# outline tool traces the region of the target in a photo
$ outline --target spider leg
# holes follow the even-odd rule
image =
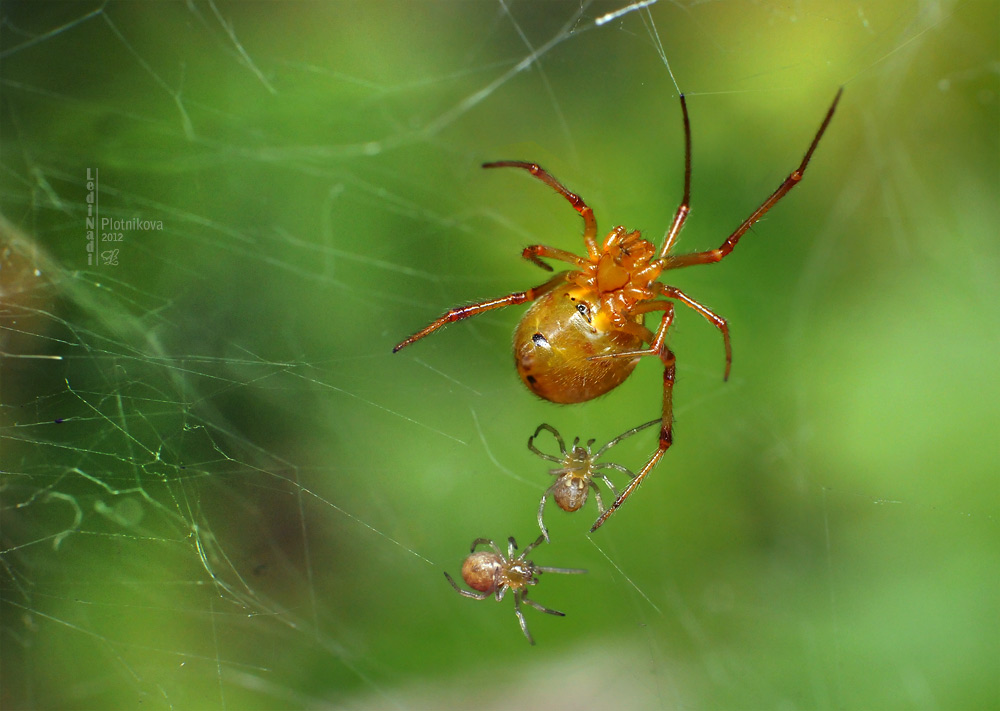
[[[634,315],[660,310],[665,312],[660,326],[655,334],[639,324],[635,323],[626,324],[633,327],[632,330],[644,340],[650,343],[649,347],[630,351],[618,351],[589,357],[588,360],[596,360],[622,358],[632,358],[651,355],[663,358],[663,349],[667,330],[674,317],[673,303],[665,301],[654,300],[640,303],[629,312]],[[621,435],[623,437],[651,424],[647,423],[638,427],[634,430]],[[631,330],[623,327],[622,330]]]
[[[585,569],[574,569],[553,567],[541,566],[535,566],[535,569],[540,572],[556,573],[563,574],[585,574],[589,571]]]
[[[540,535],[533,542],[523,549],[520,558],[523,560],[527,555],[530,552],[546,540],[544,536]]]
[[[591,480],[588,485],[593,489],[595,497],[599,515],[603,513],[605,509],[599,488],[595,482]],[[594,476],[601,478],[614,496],[617,496],[617,491],[608,477],[602,474],[595,474]]]
[[[634,478],[635,475],[627,468],[616,463],[601,463],[593,466],[592,468],[596,476],[596,471],[602,469],[614,469],[625,474],[630,478]],[[605,478],[606,478],[606,475],[597,475]],[[659,423],[659,418],[654,422]]]
[[[583,238],[588,252],[592,259],[596,260],[600,254],[596,241],[597,225],[592,209],[577,195],[571,192],[550,174],[537,164],[524,161],[498,161],[483,164],[482,168],[514,167],[526,170],[534,177],[540,180],[564,197],[583,218],[585,227]]]
[[[680,289],[657,282],[651,286],[659,293],[668,298],[678,300],[699,313],[707,320],[720,330],[724,339],[726,362],[724,373],[724,381],[728,380],[731,368],[732,354],[729,329],[726,319],[716,314],[704,305],[683,293]]]
[[[600,457],[603,453],[623,440],[644,429],[656,424],[659,420],[657,419],[644,423],[625,432],[615,438],[600,448],[593,456],[594,460]],[[626,471],[622,466],[612,465]]]
[[[567,454],[564,441],[557,429],[546,423],[542,423],[538,427],[533,435],[528,439],[528,448],[534,453],[544,459],[550,461],[561,462],[563,459],[543,453],[533,446],[533,442],[543,429],[549,431],[555,438],[560,448],[561,453],[565,456]]]
[[[565,616],[565,613],[545,607],[529,598],[525,594],[522,598],[522,601],[527,604],[542,612],[558,616]]]
[[[451,309],[426,327],[402,341],[393,348],[394,353],[450,323],[472,317],[491,310],[534,300],[565,282],[569,272],[564,272],[557,275],[545,283],[522,292],[516,292],[500,298]]]
[[[765,201],[716,249],[673,257],[665,256],[667,252],[661,252],[666,270],[699,264],[718,262],[732,251],[741,237],[766,213],[795,186],[800,182],[813,153],[831,121],[843,91],[842,86],[838,91],[812,142],[799,165]]]
[[[478,600],[483,600],[490,596],[490,592],[479,593],[463,589],[459,587],[448,573],[444,572],[445,576],[451,585],[460,595]]]
[[[660,250],[658,256],[661,260],[667,255],[675,243],[690,211],[691,154],[691,129],[685,97],[681,93],[680,98],[683,119],[685,142],[685,167],[683,197],[681,202],[677,209]]]
[[[503,557],[502,551],[493,540],[484,538],[478,538],[473,541],[469,552],[475,552],[476,547],[480,545],[488,545],[498,556]]]
[[[534,645],[535,643],[530,633],[521,608],[521,600],[523,596],[523,591],[517,591],[514,598],[515,610],[516,615],[523,633],[531,645]]]
[[[541,261],[540,257],[559,260],[572,264],[578,268],[582,268],[591,262],[571,252],[543,245],[532,245],[525,248],[522,253],[522,257],[527,260],[548,271],[553,271],[553,267]]]
[[[674,313],[671,302],[653,302],[653,304],[662,304],[665,311],[660,325],[650,345],[650,350],[658,354],[664,367],[663,382],[663,395],[661,425],[657,449],[643,467],[620,493],[609,509],[602,513],[590,529],[591,533],[595,531],[620,507],[642,482],[645,477],[655,466],[672,443],[672,397],[675,378],[675,356],[666,344],[666,334],[672,322]],[[640,355],[648,353],[644,350]]]
[[[546,542],[550,540],[546,526],[544,525],[543,516],[544,508],[547,501],[547,498],[557,486],[559,482],[558,478],[542,495],[538,512],[538,523],[543,537]]]

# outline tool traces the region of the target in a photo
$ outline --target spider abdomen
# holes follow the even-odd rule
[[[569,512],[574,512],[578,510],[586,503],[589,491],[588,482],[583,475],[568,477],[558,482],[553,489],[553,498],[558,506],[563,510]]]
[[[485,551],[471,553],[463,562],[462,575],[464,580],[472,589],[486,593],[491,593],[496,590],[502,569],[502,565],[496,553]]]
[[[595,327],[592,316],[597,313],[600,305],[594,293],[573,284],[567,284],[545,294],[536,300],[519,323],[514,336],[514,354],[517,370],[526,386],[537,395],[552,402],[567,404],[588,401],[611,390],[625,380],[635,367],[639,357],[590,359],[595,356],[632,351],[642,347],[641,338],[629,332],[615,329],[605,330]]]

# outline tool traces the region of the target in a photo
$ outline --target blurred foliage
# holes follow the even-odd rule
[[[0,535],[0,708],[468,708],[694,708],[986,708],[1000,700],[996,455],[1000,193],[1000,30],[995,3],[660,3],[595,28],[594,20],[624,3],[369,2],[365,3],[4,3],[0,8],[0,213]],[[532,554],[540,565],[589,568],[589,576],[545,576],[531,597],[568,614],[562,619],[525,611],[538,647],[521,638],[509,601],[473,603],[446,586],[475,537],[534,539],[538,499],[552,477],[524,443],[541,421],[600,444],[659,413],[660,366],[649,358],[619,390],[588,404],[563,408],[531,398],[511,368],[509,342],[520,308],[454,325],[394,357],[392,345],[451,306],[522,290],[545,278],[518,255],[529,242],[579,250],[580,217],[552,192],[518,172],[480,171],[483,160],[536,159],[591,204],[603,231],[621,223],[659,241],[681,196],[683,133],[672,73],[688,97],[694,141],[692,212],[678,249],[714,248],[797,164],[839,85],[845,98],[803,181],[721,264],[669,274],[670,281],[729,319],[733,335],[733,377],[724,384],[721,337],[693,312],[679,313],[671,343],[678,356],[675,445],[629,504],[589,540],[594,504],[573,516],[548,508],[553,542]],[[102,216],[163,221],[163,231],[126,230],[117,267],[86,263],[86,170],[99,170]],[[612,460],[637,469],[655,446],[652,433],[616,446]]]

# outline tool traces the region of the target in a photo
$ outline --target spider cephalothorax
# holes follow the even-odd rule
[[[599,301],[599,305],[595,319],[595,327],[604,330],[615,328],[629,329],[635,321],[632,312],[638,303],[654,299],[659,294],[653,286],[664,267],[662,260],[655,259],[656,253],[654,245],[641,237],[639,231],[626,231],[625,227],[617,226],[606,236],[599,258],[590,260],[577,271],[570,273],[569,281],[583,288],[592,290]]]

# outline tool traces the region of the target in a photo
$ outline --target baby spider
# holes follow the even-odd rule
[[[485,599],[492,595],[499,601],[503,599],[508,589],[513,590],[515,610],[522,631],[531,644],[535,643],[528,629],[521,607],[522,601],[543,612],[564,617],[564,613],[545,607],[527,598],[528,586],[538,584],[537,576],[543,572],[571,574],[583,574],[587,570],[538,566],[526,558],[527,554],[543,542],[545,537],[540,536],[516,557],[517,544],[512,536],[508,540],[508,552],[506,557],[495,542],[489,539],[479,538],[474,541],[470,549],[471,553],[465,560],[462,567],[462,576],[467,585],[477,592],[461,589],[446,571],[444,575],[455,590],[463,596],[479,600]],[[478,545],[489,546],[490,550],[475,551]]]
[[[515,329],[514,354],[517,371],[527,387],[540,397],[556,403],[586,402],[615,388],[626,379],[642,356],[658,357],[663,367],[662,407],[658,446],[642,468],[591,527],[594,532],[626,501],[672,444],[672,394],[675,377],[675,357],[667,343],[667,335],[674,318],[674,301],[693,309],[721,331],[725,353],[724,379],[728,378],[732,358],[728,321],[677,288],[658,281],[662,274],[669,270],[720,261],[731,253],[742,236],[800,182],[811,158],[832,119],[843,89],[839,90],[798,167],[716,249],[679,255],[671,254],[690,210],[691,132],[685,96],[680,96],[685,142],[683,196],[659,249],[636,231],[617,226],[598,244],[596,219],[590,207],[537,164],[523,161],[485,162],[484,168],[512,167],[522,169],[560,194],[583,217],[585,256],[544,245],[530,245],[523,250],[522,257],[549,271],[553,269],[542,258],[569,263],[571,268],[530,289],[450,310],[394,347],[394,353],[450,323],[510,305],[534,302]],[[662,311],[656,330],[645,327],[645,315]]]
[[[602,480],[613,495],[617,495],[614,485],[601,470],[614,469],[627,474],[630,479],[636,476],[628,469],[616,463],[595,463],[607,450],[636,433],[660,422],[656,419],[631,429],[615,438],[603,446],[595,453],[590,450],[596,439],[589,439],[585,446],[580,446],[580,437],[575,438],[568,452],[561,434],[549,424],[541,424],[528,440],[528,448],[535,454],[543,459],[563,465],[549,471],[558,478],[542,495],[538,513],[538,521],[544,540],[550,540],[543,519],[543,514],[547,497],[551,494],[557,505],[566,512],[578,511],[586,502],[590,488],[594,489],[599,515],[605,511],[598,486],[592,479],[596,477]],[[545,453],[534,447],[534,441],[543,429],[554,435],[561,452],[561,457]]]

